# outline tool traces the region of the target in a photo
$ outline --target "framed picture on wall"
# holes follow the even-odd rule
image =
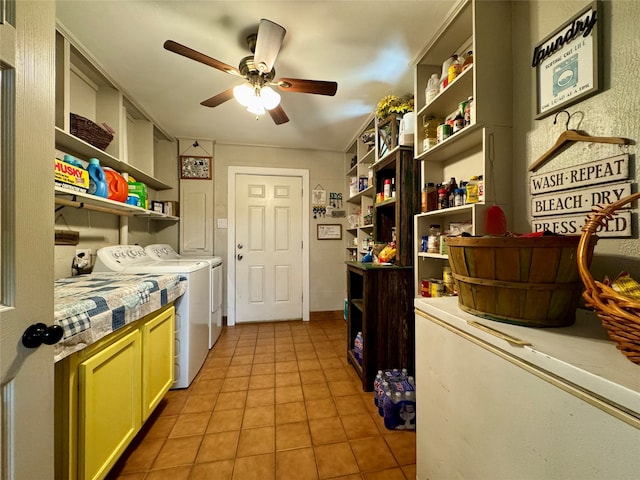
[[[179,164],[180,170],[180,179],[212,179],[212,169],[211,167],[212,157],[190,156],[180,156],[180,160]]]
[[[342,224],[317,224],[317,240],[342,240]]]
[[[536,92],[537,96],[536,119],[540,119],[580,101],[599,91],[599,66],[598,55],[599,33],[598,26],[599,22],[598,1],[589,5],[540,42],[533,50],[532,66],[536,71]]]

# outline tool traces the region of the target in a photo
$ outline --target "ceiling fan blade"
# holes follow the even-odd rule
[[[212,67],[224,72],[238,76],[242,76],[238,70],[238,69],[190,48],[172,40],[167,40],[164,44],[164,48],[170,51],[186,57]]]
[[[261,19],[259,24],[255,49],[254,56],[254,62],[259,71],[263,73],[267,73],[271,71],[281,47],[286,31],[283,27],[267,19]]]
[[[227,90],[208,99],[202,102],[201,101],[201,105],[209,107],[215,107],[233,98],[233,87]]]
[[[291,92],[305,93],[334,96],[337,91],[338,86],[336,82],[322,81],[286,78],[280,78],[277,82],[273,82],[278,85],[278,87],[284,91]]]
[[[276,125],[284,124],[290,120],[284,111],[281,105],[279,105],[272,109],[267,111],[273,120]]]

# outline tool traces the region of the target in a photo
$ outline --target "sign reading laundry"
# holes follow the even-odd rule
[[[566,168],[532,176],[530,178],[530,190],[531,194],[536,194],[557,191],[609,182],[624,180],[628,178],[629,172],[629,154],[624,154],[617,156],[603,159],[581,165]]]
[[[588,212],[599,205],[612,203],[622,198],[631,194],[631,184],[627,182],[620,182],[622,183],[608,184],[588,188],[576,189],[568,191],[536,196],[531,199],[531,212],[533,217],[537,217],[549,215],[584,212]]]
[[[581,234],[581,229],[586,222],[587,215],[586,213],[571,215],[559,215],[535,218],[531,223],[531,228],[533,232],[538,232],[547,230],[564,235],[576,235]],[[613,218],[605,219],[604,226],[599,227],[596,233],[599,237],[629,237],[632,235],[631,226],[631,212],[628,210],[624,211],[618,211]]]

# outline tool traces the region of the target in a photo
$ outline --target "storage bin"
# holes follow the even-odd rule
[[[575,320],[575,314],[583,287],[579,274],[577,262],[577,247],[581,236],[543,236],[539,237],[448,237],[449,260],[458,293],[458,302],[461,309],[475,315],[490,319],[519,325],[539,327],[556,327],[572,325]],[[587,250],[585,261],[590,264],[597,237],[592,237]]]

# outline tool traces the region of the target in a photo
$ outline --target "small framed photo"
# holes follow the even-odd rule
[[[317,240],[342,240],[342,224],[317,224]]]
[[[212,179],[212,169],[211,167],[212,157],[188,156],[180,156],[180,179]]]
[[[540,42],[533,50],[532,65],[536,73],[536,91],[537,95],[536,116],[538,120],[578,102],[598,92],[601,73],[599,67],[599,17],[598,2],[594,1]]]

